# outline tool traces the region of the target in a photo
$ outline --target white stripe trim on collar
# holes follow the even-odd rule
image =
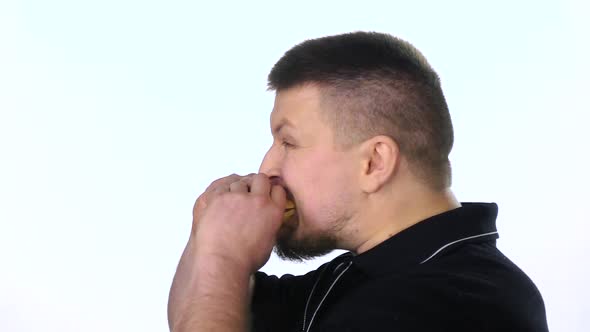
[[[460,242],[476,238],[490,235],[494,234],[498,234],[497,230],[496,232],[492,232],[480,234],[460,239],[449,243],[443,246],[436,251],[429,257],[424,260],[419,264],[421,264],[425,263],[434,257],[443,250],[449,246],[450,246],[459,242]]]

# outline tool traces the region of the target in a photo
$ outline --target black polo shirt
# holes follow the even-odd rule
[[[495,225],[497,205],[493,203],[462,203],[462,207],[428,218],[397,234],[373,248],[359,255],[346,253],[302,276],[284,275],[279,278],[258,271],[251,305],[253,331],[367,331],[454,331],[522,331],[548,331],[544,303],[538,289],[528,277],[496,248],[497,231]]]

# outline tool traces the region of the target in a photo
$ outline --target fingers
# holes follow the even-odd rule
[[[218,179],[212,182],[209,186],[205,191],[206,192],[217,193],[222,192],[226,192],[230,190],[230,185],[233,183],[240,181],[249,176],[253,175],[253,173],[244,177],[236,174],[233,174],[223,178]]]
[[[243,180],[242,180],[235,182],[231,183],[229,187],[229,191],[234,192],[246,192],[246,194],[249,190],[248,184]]]
[[[285,190],[282,186],[278,185],[273,185],[270,193],[271,197],[271,200],[280,207],[284,208],[286,204],[286,192]]]
[[[271,183],[271,181],[266,174],[256,174],[251,177],[251,183],[250,190],[252,193],[264,195],[270,195],[271,200],[279,207],[284,208],[286,204],[286,192],[284,188],[280,185]]]
[[[214,181],[206,188],[205,192],[213,192],[220,187],[225,188],[231,184],[231,183],[236,181],[242,177],[236,174],[233,174],[226,177],[218,179]]]
[[[251,184],[250,191],[255,194],[268,195],[271,189],[271,186],[269,178],[264,174],[254,174],[251,178]]]
[[[265,195],[269,195],[271,192],[272,182],[266,174],[262,173],[258,174],[252,173],[245,176],[240,176],[235,174],[216,180],[207,188],[206,193],[210,195],[213,194],[217,194],[230,191],[231,192],[250,192],[254,194]]]
[[[220,193],[229,191],[229,187],[232,183],[237,181],[242,177],[236,174],[232,174],[230,175],[213,181],[199,197],[197,200],[193,209],[195,211],[192,213],[196,214],[197,210],[203,210],[209,204],[209,200],[214,196]]]

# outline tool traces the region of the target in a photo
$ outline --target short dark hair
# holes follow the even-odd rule
[[[453,145],[454,135],[450,116],[437,74],[418,50],[408,42],[384,33],[368,32],[356,32],[307,40],[288,50],[274,66],[268,77],[268,89],[279,91],[306,84],[315,84],[321,89],[322,103],[328,111],[321,115],[334,130],[335,140],[339,146],[346,148],[378,135],[387,135],[395,141],[410,164],[413,173],[433,188],[442,190],[451,186],[451,167],[448,157]]]

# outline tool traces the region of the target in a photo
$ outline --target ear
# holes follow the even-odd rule
[[[361,156],[361,178],[360,180],[361,188],[364,192],[371,193],[378,191],[382,187],[394,176],[398,168],[400,158],[399,147],[397,143],[391,138],[384,135],[372,137],[372,138],[362,143],[360,148]]]

